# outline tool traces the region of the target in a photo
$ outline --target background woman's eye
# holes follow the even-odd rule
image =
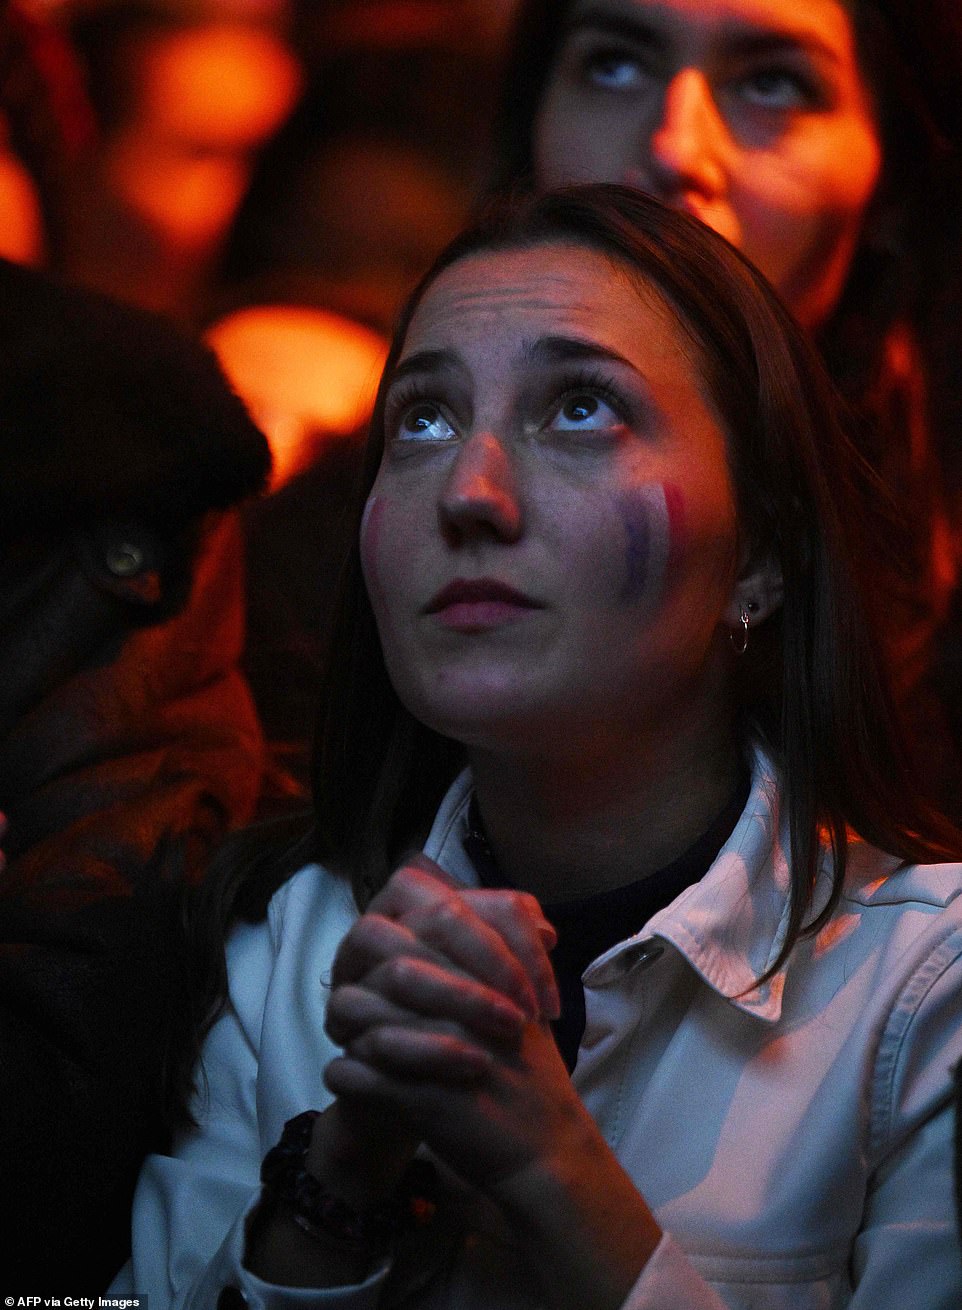
[[[398,439],[406,441],[447,441],[457,434],[435,405],[428,403],[422,403],[413,406],[404,413],[398,426]]]
[[[782,69],[757,70],[741,79],[739,89],[743,99],[759,107],[780,110],[798,109],[809,103],[812,98],[811,92],[797,73]]]
[[[562,402],[549,424],[552,429],[567,431],[602,430],[620,426],[621,419],[611,406],[599,397],[590,393],[571,394]]]
[[[600,88],[610,90],[625,90],[638,88],[642,80],[642,70],[638,59],[626,53],[607,50],[596,52],[586,57],[583,64],[584,72],[587,81]]]

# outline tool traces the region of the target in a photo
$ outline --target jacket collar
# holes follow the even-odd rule
[[[637,959],[639,947],[657,937],[671,944],[711,988],[737,1008],[769,1023],[780,1019],[786,965],[758,985],[756,980],[770,968],[785,941],[790,911],[790,891],[788,826],[776,772],[766,755],[757,749],[752,759],[752,785],[744,811],[708,872],[639,930],[596,960],[586,971],[585,980],[595,986],[605,985]],[[442,802],[424,851],[465,884],[477,885],[477,875],[463,848],[472,784],[469,770],[460,773]],[[830,862],[825,852],[816,889],[814,910],[817,914],[830,893]]]
[[[785,941],[790,914],[790,879],[788,825],[777,775],[769,759],[759,750],[753,758],[752,785],[748,802],[729,838],[705,876],[652,918],[643,931],[645,937],[655,936],[672,943],[710,987],[741,1011],[771,1023],[780,1020],[786,969],[785,963],[761,984],[756,981],[770,969]],[[824,855],[815,894],[815,913],[824,905],[831,890],[828,863]]]

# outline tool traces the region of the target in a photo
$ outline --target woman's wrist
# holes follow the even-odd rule
[[[265,1282],[279,1286],[316,1289],[361,1284],[377,1266],[378,1254],[320,1232],[309,1235],[297,1221],[289,1206],[262,1192],[260,1204],[248,1224],[244,1264],[247,1269]]]
[[[408,1227],[429,1222],[433,1214],[436,1174],[427,1162],[410,1160],[408,1152],[384,1152],[372,1165],[370,1141],[365,1152],[330,1106],[328,1112],[307,1111],[287,1122],[280,1141],[266,1155],[261,1170],[262,1198],[248,1228],[246,1266],[264,1280],[288,1286],[322,1287],[362,1282],[378,1264],[386,1260]]]
[[[661,1239],[661,1229],[645,1201],[592,1122],[551,1159],[535,1161],[497,1186],[493,1193],[531,1257],[531,1268],[543,1271],[545,1303],[557,1310],[615,1310],[622,1305]]]
[[[321,1176],[308,1169],[308,1158],[315,1123],[322,1115],[317,1111],[306,1111],[287,1122],[280,1140],[265,1156],[261,1170],[261,1180],[266,1198],[286,1207],[299,1227],[317,1240],[332,1239],[376,1253],[388,1248],[396,1238],[406,1220],[406,1197],[399,1190],[384,1198],[361,1205],[351,1204]]]
[[[335,1100],[313,1123],[311,1138],[305,1160],[306,1169],[333,1193],[354,1209],[367,1209],[387,1200],[395,1193],[419,1145],[419,1140],[386,1115],[378,1117]]]

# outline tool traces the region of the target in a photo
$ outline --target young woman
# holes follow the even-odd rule
[[[815,335],[831,374],[862,421],[856,440],[884,483],[870,494],[871,511],[883,515],[876,555],[877,589],[890,655],[920,748],[918,761],[944,804],[959,812],[962,681],[952,638],[935,636],[953,609],[962,517],[958,433],[962,419],[957,374],[962,199],[962,105],[956,90],[962,61],[962,11],[953,0],[524,0],[507,80],[500,129],[501,181],[547,187],[573,182],[610,181],[637,187],[708,223],[741,250],[772,282],[798,320]]]
[[[152,1305],[346,1306],[656,1308],[953,1307],[962,1293],[951,1181],[951,1070],[962,1052],[962,868],[915,863],[944,855],[952,837],[925,825],[890,725],[875,647],[862,618],[849,498],[860,474],[816,356],[754,270],[707,228],[623,187],[592,187],[535,200],[492,218],[451,246],[411,299],[389,357],[372,428],[364,512],[340,618],[340,647],[325,690],[310,862],[285,881],[273,865],[243,881],[227,952],[228,993],[205,1042],[192,1129],[144,1170],[134,1211],[134,1259],[113,1290],[149,1292]]]

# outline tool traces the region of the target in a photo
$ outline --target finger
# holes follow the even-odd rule
[[[404,1080],[447,1082],[475,1081],[489,1071],[494,1061],[494,1055],[485,1047],[445,1030],[426,1030],[387,1025],[371,1029],[349,1044],[345,1051],[345,1057],[363,1062],[390,1076]]]
[[[413,1029],[406,1026],[394,1027],[387,1026],[373,1028],[345,1047],[344,1059],[365,1065],[388,1077],[408,1082],[445,1083],[476,1083],[489,1073],[495,1061],[493,1053],[483,1046],[447,1031]],[[328,1072],[337,1063],[333,1060],[328,1066]]]
[[[328,1004],[328,1032],[342,1044],[354,1033],[375,1023],[423,1018],[444,1019],[483,1038],[515,1044],[520,1041],[526,1020],[525,1013],[504,995],[469,978],[427,961],[401,956],[386,961],[364,977],[363,986],[342,985],[333,991]]]
[[[545,917],[536,898],[530,894],[514,890],[479,889],[465,894],[475,912],[501,934],[529,976],[540,1002],[541,1016],[549,1020],[556,1020],[560,1014],[560,999],[554,972],[548,953],[557,943],[557,932]]]
[[[490,902],[492,927],[501,901],[513,904],[515,912],[529,920],[548,951],[556,944],[557,936],[555,929],[545,917],[536,898],[529,893],[510,889],[470,888],[455,879],[423,853],[416,853],[408,858],[394,873],[386,886],[371,903],[369,908],[390,918],[402,918],[410,912],[427,908],[443,900],[452,891],[485,905]]]
[[[375,971],[392,965],[382,976],[393,999],[428,1014],[444,1013],[486,1034],[507,1038],[517,1035],[526,1019],[538,1017],[538,1002],[529,980],[501,937],[455,899],[425,913],[424,936],[407,924],[400,924],[369,911],[354,924],[336,952],[331,977],[333,991],[348,984],[374,985]],[[461,971],[465,985],[475,978],[478,985],[457,989],[458,977],[451,968]],[[415,967],[419,961],[427,967],[420,974]],[[480,932],[483,941],[471,936]]]
[[[419,854],[405,863],[372,902],[368,912],[399,922],[463,970],[511,996],[531,1018],[557,1019],[561,1003],[547,949],[554,945],[557,933],[544,917],[534,896],[512,890],[469,889],[454,881],[425,856]],[[473,916],[487,926],[476,928],[472,938],[470,927]],[[355,967],[352,977],[361,976]]]
[[[405,913],[421,908],[426,908],[445,898],[452,890],[464,890],[462,885],[422,852],[409,856],[391,876],[385,886],[372,900],[368,908],[389,918],[401,918]]]
[[[419,1029],[471,1043],[472,1039],[460,1025],[443,1019],[429,1020],[392,1005],[379,995],[360,988],[340,988],[333,998],[325,1020],[325,1029],[330,1037],[346,1050],[367,1033],[377,1028],[409,1029],[413,1032]]]
[[[511,889],[472,889],[460,884],[422,853],[411,856],[395,873],[370,907],[387,916],[406,922],[413,915],[421,922],[420,912],[428,912],[448,902],[452,894],[465,899],[492,928],[499,932],[528,974],[539,1003],[538,1012],[549,1020],[557,1019],[560,1013],[560,1000],[552,967],[546,953],[556,944],[557,932],[544,916],[537,899],[530,894]],[[470,968],[463,958],[459,963]]]
[[[486,888],[468,889],[467,895],[479,906],[478,912],[489,918],[493,926],[500,921],[503,914],[507,912],[507,925],[527,922],[530,930],[547,951],[552,949],[557,940],[556,930],[546,918],[536,897],[529,893],[512,888]]]
[[[375,986],[395,1003],[426,1017],[448,1019],[480,1034],[502,1040],[519,1040],[528,1017],[523,1009],[501,992],[465,975],[437,965],[429,960],[396,957],[382,964],[370,977],[368,985]]]
[[[403,1011],[376,993],[359,986],[348,984],[335,988],[329,999],[325,1016],[324,1028],[328,1036],[338,1045],[343,1047],[370,1027],[380,1024],[401,1024],[407,1017]]]
[[[444,963],[444,956],[420,940],[410,928],[370,910],[356,921],[342,941],[335,955],[331,972],[332,987],[360,981],[382,962],[397,956],[432,959],[437,963]]]
[[[534,983],[502,932],[488,924],[475,910],[471,901],[462,894],[450,894],[446,899],[426,908],[405,915],[402,926],[412,931],[418,940],[475,979],[500,992],[518,1004],[529,1018],[537,1019],[542,1009]]]

